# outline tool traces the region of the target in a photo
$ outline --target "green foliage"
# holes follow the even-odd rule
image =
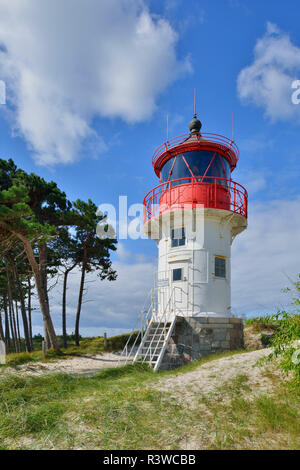
[[[92,354],[100,354],[105,351],[119,351],[123,349],[129,339],[130,333],[119,335],[107,338],[107,346],[105,350],[104,343],[104,337],[98,337],[82,338],[80,342],[80,346],[75,346],[75,339],[73,335],[68,337],[68,344],[70,345],[67,349],[63,349],[64,352],[69,355]],[[132,336],[129,345],[133,344],[139,332],[134,332]],[[60,337],[57,338],[60,339]]]
[[[48,359],[59,359],[63,357],[64,355],[64,353],[62,351],[53,349],[54,348],[51,348],[47,350],[46,357]]]
[[[97,235],[97,224],[105,221],[105,216],[101,213],[97,212],[97,207],[90,199],[86,202],[79,199],[73,203],[74,207],[74,212],[76,219],[76,238],[77,242],[81,248],[81,256],[78,260],[82,263],[82,267],[86,272],[90,272],[97,270],[100,279],[115,280],[117,276],[115,271],[111,266],[112,264],[110,260],[110,250],[115,251],[117,240],[115,239],[106,238],[100,239]]]
[[[24,364],[30,362],[34,362],[42,359],[42,354],[36,352],[32,353],[22,352],[20,353],[12,353],[7,355],[6,360],[7,365],[15,367],[16,366]]]
[[[28,189],[23,185],[14,184],[8,189],[1,189],[0,194],[0,218],[2,225],[2,236],[7,237],[8,234],[12,233],[21,234],[31,239],[38,237],[46,240],[51,235],[55,234],[55,228],[46,223],[44,224],[40,223],[37,219],[29,204],[29,198]]]
[[[271,315],[267,315],[263,316],[250,318],[246,320],[246,325],[254,327],[253,328],[253,330],[258,332],[263,330],[266,329],[270,329],[274,330],[278,329],[278,324],[276,323]]]
[[[280,358],[280,365],[283,371],[287,374],[291,373],[293,377],[291,384],[300,387],[300,318],[298,305],[300,305],[300,275],[298,275],[298,280],[293,283],[293,288],[287,288],[284,291],[292,295],[292,305],[295,309],[292,311],[278,311],[272,318],[275,323],[279,326],[272,341],[273,351],[269,358]]]
[[[274,320],[278,322],[279,328],[271,342],[273,347],[273,351],[269,358],[280,358],[280,365],[283,371],[287,374],[292,373],[293,377],[292,385],[300,386],[300,315],[296,313],[292,312],[279,311],[273,316]]]

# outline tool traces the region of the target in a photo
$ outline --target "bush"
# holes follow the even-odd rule
[[[272,345],[274,349],[270,357],[281,357],[280,365],[283,371],[287,374],[292,373],[293,375],[293,383],[300,387],[300,315],[292,312],[279,311],[274,315],[274,319],[281,325],[271,341]]]
[[[267,329],[275,330],[278,328],[278,324],[274,321],[273,317],[269,315],[265,315],[265,316],[258,317],[254,317],[246,320],[246,325],[251,326],[252,326],[254,330],[258,332]]]
[[[119,335],[112,337],[108,338],[107,343],[107,350],[110,351],[115,351],[122,350],[125,346],[130,336],[130,333],[126,334]],[[132,346],[134,343],[139,333],[137,330],[135,333],[134,331],[130,339],[128,346]],[[140,339],[141,338],[137,339],[136,345],[140,344]]]
[[[288,312],[284,311],[279,311],[272,317],[274,322],[279,326],[272,340],[273,352],[269,358],[280,357],[280,365],[283,371],[287,374],[292,373],[293,377],[292,383],[298,387],[300,386],[300,318],[298,306],[300,305],[300,281],[298,280],[293,283],[293,289],[288,288],[284,291],[292,294],[292,305],[297,308],[293,311]],[[300,279],[300,275],[298,275],[298,279]]]

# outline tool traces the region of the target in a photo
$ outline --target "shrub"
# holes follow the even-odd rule
[[[273,351],[269,358],[280,357],[280,365],[283,371],[287,374],[292,373],[293,377],[292,383],[298,387],[300,386],[300,318],[298,306],[300,305],[300,281],[293,282],[293,289],[287,288],[284,291],[292,294],[292,304],[295,309],[292,311],[279,311],[272,317],[274,321],[279,326],[272,340]],[[298,279],[300,279],[300,275],[298,275]]]
[[[274,349],[270,356],[271,358],[276,357],[281,357],[280,365],[283,371],[287,374],[292,373],[293,375],[293,383],[300,387],[300,315],[296,313],[292,312],[279,311],[274,315],[274,319],[280,324],[280,327],[274,336],[271,342]]]
[[[267,329],[275,330],[278,328],[278,324],[274,321],[273,317],[269,315],[265,315],[265,316],[258,317],[254,317],[246,320],[246,325],[252,326],[254,330],[259,332],[260,331]]]

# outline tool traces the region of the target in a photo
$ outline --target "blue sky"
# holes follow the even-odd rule
[[[234,113],[234,136],[242,155],[232,178],[245,186],[249,193],[249,228],[234,242],[232,264],[232,303],[234,312],[252,314],[273,311],[288,301],[280,292],[299,271],[300,207],[299,172],[299,156],[300,105],[291,103],[292,82],[300,79],[300,52],[299,5],[294,1],[229,1],[137,0],[84,1],[32,0],[28,2],[0,0],[0,78],[6,82],[7,105],[0,105],[0,126],[1,158],[11,157],[21,167],[58,183],[71,200],[92,198],[96,203],[117,204],[119,195],[128,195],[128,205],[141,202],[145,194],[158,183],[151,164],[152,152],[166,139],[166,116],[169,115],[169,137],[185,133],[193,112],[193,92],[197,88],[197,111],[203,125],[202,130],[231,137],[231,117]],[[120,241],[118,253],[113,258],[120,277],[115,284],[91,282],[88,297],[92,301],[84,305],[82,320],[83,333],[99,334],[126,330],[142,306],[145,295],[151,286],[156,257],[156,246],[151,240],[128,240]],[[69,330],[73,329],[79,273],[74,273],[70,283]],[[60,291],[58,286],[52,293],[53,313],[58,331],[60,327]],[[38,311],[35,316],[35,331],[39,331],[42,323]]]

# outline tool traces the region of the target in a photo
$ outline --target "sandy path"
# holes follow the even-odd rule
[[[270,354],[271,349],[267,348],[246,353],[238,354],[233,356],[217,359],[200,366],[193,371],[182,374],[175,375],[161,379],[155,387],[162,391],[172,392],[172,396],[187,403],[187,399],[192,399],[199,394],[209,394],[236,377],[240,375],[246,375],[248,378],[248,383],[254,391],[260,392],[270,389],[272,384],[270,379],[264,375],[265,367],[256,365],[258,360]]]
[[[270,380],[263,375],[264,368],[256,365],[257,361],[270,353],[271,349],[262,349],[247,353],[239,354],[233,356],[217,359],[201,366],[193,371],[185,373],[180,373],[161,379],[155,387],[162,391],[171,391],[173,396],[180,399],[186,400],[187,397],[191,398],[199,393],[208,393],[212,392],[238,375],[247,375],[249,378],[249,384],[254,388],[264,389],[269,388]],[[33,375],[37,376],[48,373],[56,373],[60,372],[64,373],[84,375],[89,375],[101,370],[117,366],[120,355],[120,353],[103,353],[105,354],[91,356],[85,355],[46,363],[42,362],[29,363],[13,368],[0,369],[0,374],[14,373],[20,375]],[[124,364],[124,359],[121,359],[119,366]]]
[[[52,372],[59,373],[59,372],[66,373],[71,373],[84,375],[94,373],[100,370],[117,366],[120,355],[119,353],[104,353],[106,354],[91,356],[88,355],[75,357],[47,363],[43,362],[27,363],[14,368],[5,368],[2,373],[15,373],[27,375],[39,375]],[[122,358],[120,365],[125,361]]]

